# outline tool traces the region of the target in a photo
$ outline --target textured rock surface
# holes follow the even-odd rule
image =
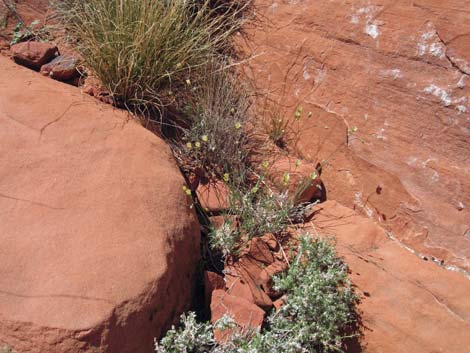
[[[264,310],[269,310],[273,304],[271,299],[259,285],[259,276],[263,268],[256,261],[244,258],[245,261],[240,261],[233,265],[229,265],[224,268],[227,293],[235,297],[240,298],[256,305]]]
[[[28,25],[35,21],[39,21],[39,24],[50,24],[50,18],[48,19],[48,6],[50,2],[49,0],[15,0],[13,3],[4,1],[0,2],[0,20],[2,24],[0,31],[0,51],[8,51],[12,33],[18,24],[18,19],[10,10],[10,13],[5,5],[8,3],[14,6],[15,11],[20,15],[24,22]]]
[[[272,284],[271,279],[273,275],[286,269],[285,263],[276,260],[268,244],[271,239],[268,234],[263,237],[254,238],[248,243],[246,249],[241,249],[239,258],[235,262],[225,266],[224,273],[228,293],[234,296],[243,298],[250,302],[255,304],[265,310],[270,310],[273,304],[272,299],[278,296],[276,292],[272,290]]]
[[[38,70],[45,64],[54,59],[58,52],[58,49],[56,45],[51,43],[33,42],[23,42],[13,45],[11,48],[12,55],[14,60],[19,64],[27,67],[33,69]]]
[[[236,327],[232,329],[214,330],[214,337],[217,342],[223,342],[230,338],[234,334],[234,330],[241,332],[245,332],[251,330],[260,330],[264,317],[264,311],[254,304],[240,297],[233,296],[222,290],[215,290],[212,295],[211,310],[211,321],[214,323],[221,319],[225,315],[227,315],[235,321]]]
[[[217,213],[222,211],[228,209],[229,205],[228,196],[228,190],[224,183],[220,181],[211,182],[204,183],[199,183],[196,190],[196,193],[201,205],[201,207],[209,212]]]
[[[290,158],[282,156],[271,163],[268,172],[268,176],[275,184],[279,190],[288,190],[292,198],[298,203],[305,202],[312,202],[323,199],[322,182],[313,164],[297,159]],[[285,178],[287,175],[289,179],[287,183]]]
[[[166,145],[123,113],[100,103],[72,88],[14,64],[11,60],[0,57],[0,273],[0,345],[7,344],[19,352],[152,352],[153,341],[190,303],[192,276],[199,251],[199,226],[186,196],[180,191],[184,181]]]
[[[444,269],[429,261],[424,261],[403,247],[399,243],[388,238],[384,230],[372,221],[333,201],[329,201],[316,207],[319,212],[314,218],[315,233],[334,236],[338,253],[343,256],[351,271],[351,278],[362,301],[359,307],[363,323],[363,350],[349,350],[349,352],[392,353],[405,353],[409,352],[422,353],[438,352],[455,353],[467,352],[470,342],[470,302],[467,298],[470,290],[470,281],[461,274]]]
[[[223,290],[225,289],[225,282],[223,277],[216,273],[209,271],[204,271],[204,286],[205,298],[205,302],[209,307],[210,305],[211,299],[213,291],[218,289]]]
[[[71,79],[79,75],[79,73],[77,70],[77,60],[75,57],[69,56],[60,55],[54,59],[50,62],[46,64],[41,67],[40,72],[44,75],[49,76],[54,79],[61,81],[66,81]]]
[[[297,146],[305,158],[313,162],[328,161],[328,166],[324,165],[322,179],[325,183],[328,197],[360,210],[379,221],[399,239],[419,252],[465,269],[470,269],[470,238],[463,235],[470,230],[470,52],[470,0],[361,0],[355,1],[325,0],[281,1],[255,0],[266,21],[252,30],[250,42],[246,44],[248,54],[263,54],[251,60],[251,72],[260,89],[271,92],[271,98],[280,103],[283,113],[292,119],[299,103],[303,108]],[[348,138],[347,129],[358,126],[358,131]]]

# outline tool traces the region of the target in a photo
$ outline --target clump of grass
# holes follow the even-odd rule
[[[140,108],[146,111],[158,111],[172,100],[172,95],[186,90],[186,80],[195,81],[204,73],[204,66],[214,57],[230,49],[232,34],[238,30],[244,21],[244,16],[213,16],[215,9],[210,7],[209,1],[183,0],[168,0],[164,1],[146,0],[66,0],[56,1],[55,5],[73,37],[88,69],[101,80],[117,102],[131,109]]]
[[[182,326],[178,329],[172,328],[157,346],[156,351],[160,353],[183,353],[187,352],[200,353],[230,353],[234,352],[243,353],[288,353],[343,352],[342,345],[346,339],[357,335],[347,333],[355,321],[354,305],[358,301],[347,277],[348,268],[336,255],[333,246],[324,239],[313,240],[309,234],[301,237],[296,253],[287,271],[274,278],[275,289],[284,294],[285,303],[279,310],[270,314],[262,332],[235,333],[230,340],[220,345],[215,342],[212,332],[213,326],[207,323],[197,323],[194,314],[182,316]]]
[[[237,214],[240,219],[240,230],[243,234],[247,234],[249,239],[269,233],[277,234],[284,230],[289,221],[290,213],[292,205],[286,193],[275,193],[267,188],[262,189],[256,186],[246,193],[243,189],[239,190],[233,190],[230,201],[232,210]]]
[[[218,229],[213,229],[209,235],[209,241],[212,248],[219,250],[226,259],[229,256],[236,257],[239,249],[243,248],[245,242],[268,233],[279,234],[284,230],[289,223],[294,207],[286,193],[275,193],[265,186],[262,185],[262,179],[250,188],[240,185],[230,185],[230,191],[229,200],[230,206],[228,211],[223,214],[224,218],[224,223],[222,227]]]
[[[265,128],[269,138],[278,148],[285,149],[287,146],[287,137],[289,122],[283,115],[278,112],[273,112],[269,118],[269,122],[265,123]]]
[[[253,143],[250,138],[248,129],[250,101],[248,92],[238,79],[232,70],[228,69],[226,63],[213,62],[207,66],[208,70],[206,75],[193,85],[192,93],[186,102],[185,114],[190,127],[183,130],[183,145],[177,140],[174,144],[174,149],[190,170],[197,170],[209,179],[215,178],[222,179],[228,174],[231,180],[240,180],[245,178],[249,165],[248,159],[254,148]]]

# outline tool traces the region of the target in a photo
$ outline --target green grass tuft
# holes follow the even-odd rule
[[[159,111],[172,100],[172,95],[187,90],[186,82],[195,82],[204,72],[207,63],[230,48],[232,34],[238,30],[244,21],[243,16],[238,16],[240,10],[224,15],[214,16],[216,9],[211,8],[208,1],[184,0],[168,0],[164,1],[146,0],[66,0],[56,1],[55,5],[75,41],[87,68],[102,81],[105,86],[112,94],[117,103],[133,110]]]

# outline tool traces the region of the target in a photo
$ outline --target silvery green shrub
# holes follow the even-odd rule
[[[347,277],[347,266],[336,255],[333,247],[328,241],[321,239],[312,240],[310,235],[300,237],[299,246],[287,271],[274,278],[275,289],[284,293],[285,303],[278,312],[271,313],[266,320],[264,329],[260,333],[252,332],[234,335],[230,341],[222,345],[217,345],[212,334],[212,325],[205,323],[197,323],[193,313],[183,316],[181,328],[170,330],[157,348],[157,353],[286,353],[341,352],[343,340],[356,334],[347,335],[345,330],[350,326],[354,326],[355,320],[354,306],[357,299]]]

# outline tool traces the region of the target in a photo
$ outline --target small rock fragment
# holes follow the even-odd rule
[[[324,197],[324,192],[322,186],[322,182],[314,165],[305,161],[292,160],[287,157],[283,157],[273,162],[268,174],[269,177],[277,186],[281,190],[285,189],[289,191],[289,195],[296,203],[311,202],[317,200],[322,200]]]
[[[261,238],[266,244],[269,248],[271,250],[275,252],[279,250],[279,244],[274,235],[273,235],[269,233],[264,235]]]
[[[273,263],[274,259],[273,255],[270,250],[269,247],[263,239],[259,238],[253,238],[250,244],[249,253],[245,255],[248,256],[264,264],[268,265],[272,263]]]
[[[272,277],[286,270],[287,268],[287,263],[280,261],[276,261],[262,270],[258,277],[258,286],[259,284],[270,298],[274,298],[279,297],[280,294],[273,289],[273,282]]]
[[[77,76],[78,76],[79,72],[77,70],[77,58],[70,56],[66,56],[60,55],[54,59],[50,62],[46,64],[41,67],[40,71],[43,75],[47,75],[54,79],[61,81],[67,81],[72,79]]]
[[[246,300],[256,305],[265,310],[269,310],[273,304],[270,298],[257,283],[258,282],[259,274],[263,270],[251,259],[244,259],[245,261],[235,263],[237,264],[226,266],[225,273],[227,292],[232,295]]]
[[[200,183],[197,188],[196,193],[201,204],[202,208],[210,212],[220,212],[229,208],[228,197],[229,192],[226,186],[223,182],[219,181],[209,182],[205,184]]]
[[[273,302],[274,307],[276,311],[276,312],[280,310],[280,309],[285,303],[284,297],[282,297]]]
[[[223,343],[229,340],[234,333],[239,332],[245,332],[249,330],[259,331],[263,322],[264,316],[264,311],[254,304],[242,298],[231,295],[222,290],[215,290],[212,295],[211,308],[211,322],[214,324],[225,315],[227,315],[235,321],[236,326],[232,328],[227,328],[223,330],[217,329],[214,330],[214,338],[219,343]]]
[[[194,173],[190,173],[188,176],[189,185],[191,189],[192,190],[196,190],[200,182],[200,178],[198,174]]]
[[[53,59],[58,54],[58,50],[57,46],[51,43],[35,42],[23,42],[13,45],[11,48],[11,53],[12,51],[14,61],[19,64],[25,66],[34,70],[39,70],[41,66],[47,63]]]
[[[225,282],[223,277],[218,274],[214,272],[209,271],[205,271],[204,274],[205,296],[206,303],[210,303],[213,291],[219,289],[225,289]]]

